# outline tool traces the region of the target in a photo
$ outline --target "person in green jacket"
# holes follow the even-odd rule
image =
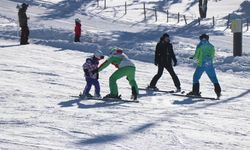
[[[117,80],[123,77],[126,77],[127,81],[128,80],[131,87],[132,93],[131,99],[136,100],[138,95],[138,87],[135,78],[135,74],[136,68],[133,62],[130,60],[129,59],[127,55],[123,53],[123,50],[118,48],[114,48],[111,50],[110,57],[98,68],[98,72],[102,71],[104,69],[111,64],[112,64],[118,69],[110,76],[109,81],[110,94],[107,95],[103,98],[116,98],[120,99],[119,92],[118,94]]]
[[[218,98],[218,100],[221,95],[221,88],[217,78],[213,64],[213,60],[215,56],[215,49],[213,45],[209,42],[209,36],[206,34],[202,34],[200,37],[200,43],[198,44],[194,55],[194,56],[190,58],[193,59],[197,60],[198,64],[194,73],[193,78],[193,86],[192,91],[187,94],[187,95],[191,95],[200,96],[200,86],[199,81],[204,71],[205,72],[206,72],[209,78],[214,85],[214,90]]]

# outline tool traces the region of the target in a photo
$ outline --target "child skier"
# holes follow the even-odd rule
[[[123,53],[123,50],[122,50],[118,48],[113,48],[110,53],[110,57],[98,68],[98,72],[102,71],[105,68],[110,64],[112,63],[119,70],[117,70],[110,76],[109,81],[110,94],[107,95],[103,98],[115,98],[120,99],[120,97],[118,94],[117,80],[121,78],[126,76],[127,81],[128,80],[132,90],[132,94],[131,99],[136,100],[138,95],[138,88],[137,84],[135,80],[135,72],[136,68],[132,61],[130,61],[126,54]]]
[[[215,70],[213,66],[213,61],[215,53],[215,51],[214,47],[209,41],[209,36],[205,34],[203,34],[199,37],[200,39],[200,43],[198,44],[194,55],[191,59],[196,59],[198,62],[198,64],[194,73],[193,78],[193,87],[191,92],[186,95],[191,95],[200,96],[200,95],[199,86],[200,88],[199,80],[203,73],[205,71],[213,84],[214,84],[214,90],[216,94],[218,99],[221,95],[221,88],[216,75]]]
[[[85,74],[86,83],[87,83],[84,89],[82,94],[79,95],[80,97],[85,98],[89,98],[93,97],[89,92],[90,90],[92,85],[96,86],[95,87],[95,92],[94,96],[97,97],[101,97],[100,92],[100,87],[98,79],[98,72],[96,71],[98,68],[99,60],[103,59],[104,57],[101,51],[97,50],[92,57],[86,59],[86,61],[83,65],[83,70]]]
[[[74,41],[76,42],[80,42],[81,32],[81,23],[80,19],[76,18],[75,21],[75,30],[74,28],[75,33],[75,37]]]

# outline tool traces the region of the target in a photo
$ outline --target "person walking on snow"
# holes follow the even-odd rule
[[[75,21],[75,27],[74,32],[75,30],[75,36],[74,41],[76,42],[80,42],[81,32],[81,23],[80,19],[76,18]]]
[[[87,83],[84,89],[82,94],[78,95],[83,98],[87,98],[94,97],[89,93],[92,86],[93,84],[95,87],[95,97],[101,97],[100,92],[100,85],[98,79],[98,72],[94,71],[98,69],[99,60],[103,59],[104,57],[101,51],[97,50],[92,57],[86,59],[86,62],[82,65],[85,76],[86,83]]]
[[[177,64],[177,60],[174,53],[172,44],[170,42],[169,35],[166,33],[162,35],[159,42],[157,43],[156,47],[154,64],[157,66],[158,66],[158,71],[151,81],[149,87],[148,85],[148,89],[158,90],[158,88],[156,86],[158,80],[159,80],[163,73],[164,67],[169,72],[174,82],[176,88],[176,92],[182,91],[181,90],[180,82],[172,66],[172,62],[172,60],[174,64],[173,65],[176,66]]]
[[[128,80],[132,90],[132,94],[131,99],[132,99],[136,100],[138,95],[138,88],[137,84],[135,80],[135,74],[136,68],[132,61],[130,61],[127,55],[123,53],[123,50],[118,48],[113,48],[110,53],[110,57],[98,68],[98,72],[99,72],[106,68],[108,65],[112,64],[118,69],[110,76],[109,81],[110,94],[107,95],[103,98],[116,98],[120,99],[120,97],[118,94],[117,80],[123,77],[126,77],[127,81]]]
[[[209,36],[205,34],[203,34],[199,37],[200,39],[200,43],[197,45],[195,53],[193,57],[190,58],[192,59],[196,59],[198,62],[198,64],[195,71],[193,75],[193,84],[192,91],[187,94],[187,95],[191,95],[200,96],[200,87],[199,80],[201,77],[204,71],[206,72],[209,78],[214,85],[214,90],[218,98],[221,96],[221,88],[217,78],[213,64],[213,60],[215,56],[215,49],[213,45],[209,42]]]
[[[18,7],[19,9],[18,13],[19,25],[21,28],[21,34],[20,41],[20,45],[24,45],[29,44],[28,40],[29,34],[29,30],[27,20],[29,19],[26,14],[26,11],[29,5],[25,3],[22,3],[21,7]]]

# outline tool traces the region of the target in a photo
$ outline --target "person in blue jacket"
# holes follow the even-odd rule
[[[214,85],[214,90],[218,98],[221,96],[221,88],[217,78],[213,64],[213,62],[215,55],[215,49],[213,45],[209,42],[209,37],[207,34],[203,34],[199,37],[200,39],[200,43],[197,45],[195,53],[193,57],[190,58],[195,59],[198,61],[198,64],[195,71],[193,75],[193,86],[192,91],[187,94],[187,95],[191,95],[200,96],[200,85],[199,81],[204,71],[205,72],[206,72],[209,78]]]

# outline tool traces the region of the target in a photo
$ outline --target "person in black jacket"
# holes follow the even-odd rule
[[[153,78],[148,87],[149,88],[154,90],[158,90],[158,88],[156,86],[157,81],[159,80],[163,73],[164,67],[169,72],[174,82],[175,86],[177,90],[175,91],[179,92],[181,90],[180,83],[180,82],[176,74],[173,69],[172,65],[172,60],[174,64],[173,65],[176,66],[177,64],[177,60],[174,53],[172,44],[170,42],[169,35],[166,33],[162,35],[162,36],[157,44],[155,54],[155,59],[154,63],[157,67],[158,65],[158,72]]]
[[[29,30],[27,22],[28,18],[29,19],[26,14],[26,11],[29,5],[25,3],[23,3],[19,9],[18,14],[19,24],[21,28],[21,35],[20,44],[22,45],[29,44],[28,41],[29,34]]]

